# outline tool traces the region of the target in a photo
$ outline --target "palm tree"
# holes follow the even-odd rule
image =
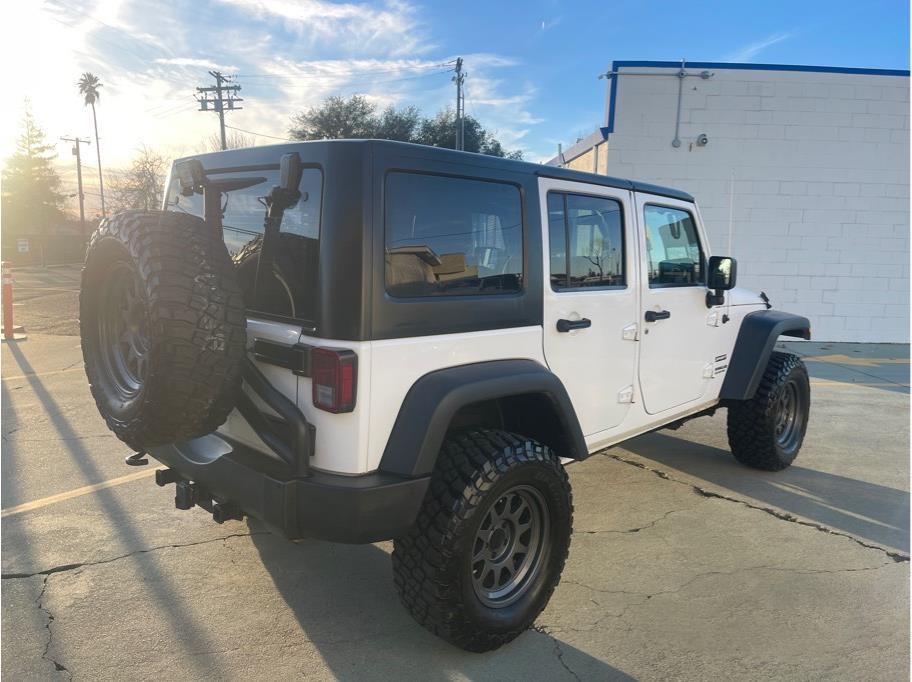
[[[77,84],[79,89],[79,93],[83,96],[85,105],[90,105],[92,108],[96,145],[100,192],[102,217],[106,216],[103,180],[101,163],[96,110],[95,105],[100,99],[99,89],[103,87],[98,77],[91,73],[85,71],[80,78]]]

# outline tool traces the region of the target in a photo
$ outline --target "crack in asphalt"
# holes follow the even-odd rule
[[[702,497],[719,499],[742,505],[751,509],[761,511],[781,520],[811,528],[824,533],[833,535],[848,539],[865,548],[880,551],[898,563],[911,561],[909,556],[883,547],[866,542],[850,534],[838,531],[818,523],[801,519],[789,513],[711,491],[689,482],[675,478],[662,470],[656,469],[638,461],[622,457],[616,454],[604,453],[605,456],[621,463],[633,466],[650,472],[662,479],[690,487],[694,492]]]
[[[608,534],[612,533],[621,534],[633,534],[653,527],[673,514],[688,510],[686,509],[678,509],[669,511],[643,526],[627,529],[620,529],[622,530],[612,529],[580,530],[574,529],[574,534]]]
[[[612,612],[606,613],[595,620],[590,626],[583,628],[578,628],[567,626],[560,626],[536,625],[534,629],[553,638],[552,632],[567,630],[574,632],[590,632],[599,627],[604,620],[611,619],[622,620],[631,609],[642,606],[654,598],[674,594],[681,592],[694,583],[701,579],[712,576],[729,576],[744,572],[763,570],[791,572],[803,574],[823,574],[849,572],[871,571],[894,565],[896,561],[889,561],[874,567],[828,570],[790,568],[771,565],[765,565],[739,568],[729,571],[720,571],[714,570],[698,573],[675,588],[649,593],[627,590],[607,589],[597,588],[582,582],[570,580],[564,580],[560,582],[582,587],[591,591],[603,594],[621,594],[641,598],[626,605],[618,612]]]
[[[54,667],[57,672],[64,672],[72,680],[72,673],[62,664],[49,655],[53,635],[52,633],[51,626],[54,621],[54,617],[49,610],[43,603],[43,599],[47,588],[48,576],[45,574],[42,584],[41,590],[36,601],[37,608],[47,616],[47,621],[45,628],[47,631],[47,639],[41,656],[42,660],[50,662]]]
[[[578,681],[581,679],[577,673],[570,667],[564,658],[564,654],[560,641],[553,636],[548,630],[548,626],[542,625],[534,624],[531,629],[551,639],[554,645],[554,651],[561,666]]]
[[[99,560],[59,565],[46,569],[29,573],[5,573],[0,576],[1,580],[30,578],[41,575],[46,577],[56,573],[66,572],[80,568],[112,563],[133,556],[153,552],[164,549],[191,547],[216,542],[223,542],[230,538],[241,537],[247,537],[270,534],[267,531],[256,531],[258,532],[236,533],[209,539],[186,543],[178,543],[155,546],[150,548],[139,549],[122,555]]]

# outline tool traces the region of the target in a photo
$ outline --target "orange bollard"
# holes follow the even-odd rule
[[[10,340],[14,338],[13,313],[12,276],[9,262],[4,261],[2,264],[2,278],[3,318],[3,335],[4,339]]]

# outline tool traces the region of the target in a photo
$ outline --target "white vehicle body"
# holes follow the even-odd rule
[[[623,208],[626,270],[630,275],[625,288],[544,292],[544,325],[362,342],[307,337],[298,325],[250,317],[247,336],[291,345],[297,343],[353,350],[358,355],[358,402],[352,413],[332,414],[315,408],[311,400],[311,379],[262,362],[257,364],[272,383],[296,403],[306,418],[316,426],[315,470],[357,476],[377,470],[405,396],[419,378],[438,369],[502,359],[530,359],[552,370],[566,387],[580,422],[590,453],[712,407],[719,402],[719,393],[743,316],[767,307],[759,295],[739,288],[727,293],[727,305],[707,309],[705,285],[651,289],[646,278],[646,235],[643,225],[645,205],[676,207],[692,215],[705,259],[712,255],[697,204],[661,196],[580,182],[540,178],[543,254],[548,254],[548,215],[545,203],[549,189],[617,200]],[[220,431],[265,453],[270,452],[236,410]],[[557,319],[584,319],[591,319],[593,326],[560,334],[555,327]],[[653,322],[643,321],[648,310],[673,312],[670,318]],[[551,264],[545,255],[545,273]]]

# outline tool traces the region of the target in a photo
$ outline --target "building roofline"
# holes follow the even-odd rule
[[[691,61],[684,61],[684,68],[727,70],[746,70],[821,73],[847,74],[877,76],[910,77],[910,70],[904,70],[825,66],[782,64]],[[639,60],[619,60],[612,62],[610,71],[612,74],[621,68],[666,68],[681,69],[682,62]],[[618,78],[611,74],[604,127],[609,135],[614,131],[615,108],[618,84]]]
[[[755,70],[833,73],[868,75],[899,76],[910,77],[910,70],[847,67],[804,65],[757,63],[685,61],[684,65],[688,67],[710,69]],[[622,67],[661,68],[680,68],[682,62],[638,60],[621,60],[612,62],[612,71]]]

